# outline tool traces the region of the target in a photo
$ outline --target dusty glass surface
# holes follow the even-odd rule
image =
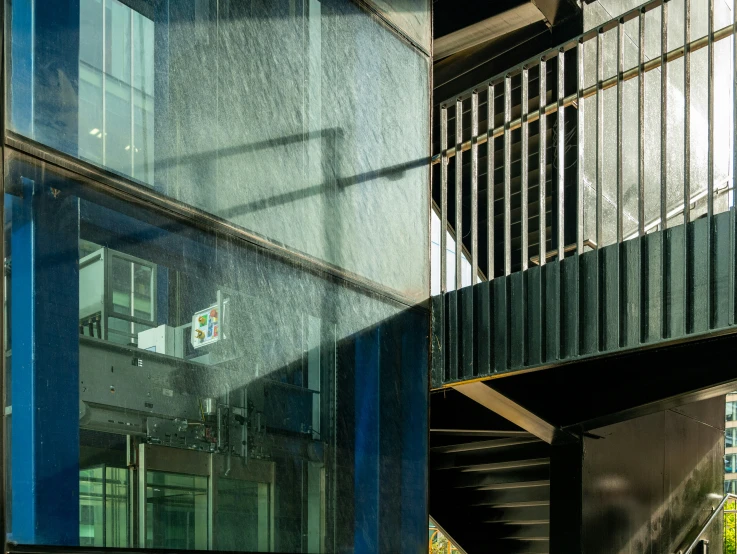
[[[732,40],[726,39],[714,43],[714,209],[716,214],[728,208],[734,170],[732,166],[734,109],[732,80],[733,72]],[[690,129],[690,174],[691,220],[706,213],[706,194],[708,175],[708,89],[707,48],[691,54]],[[683,222],[684,152],[684,63],[683,58],[667,63],[666,174],[666,209],[669,227]],[[662,71],[658,68],[646,73],[644,79],[644,176],[645,194],[644,199],[645,227],[647,231],[660,228],[661,164]],[[637,236],[638,222],[637,187],[638,183],[638,99],[639,76],[623,84],[623,204],[624,238]],[[615,243],[617,210],[616,155],[617,93],[615,87],[604,92],[604,126],[603,193],[603,245]],[[596,188],[596,96],[584,101],[584,146],[585,226],[587,238],[595,236]],[[603,0],[584,6],[584,28],[590,29],[640,5],[640,0]],[[659,8],[645,14],[645,61],[661,57],[661,12]],[[684,39],[684,0],[674,0],[668,3],[668,50],[682,47]],[[624,25],[624,70],[637,67],[639,53],[639,20],[635,18]],[[691,5],[691,41],[704,37],[708,30],[707,0],[692,0]],[[617,29],[605,33],[603,39],[603,79],[616,75]],[[716,0],[714,25],[717,30],[733,23],[732,2]],[[589,41],[585,48],[585,84],[592,85],[596,77],[596,41]]]
[[[348,0],[184,0],[176,2],[101,0],[42,0],[32,6],[13,0],[10,48],[10,130],[136,180],[164,194],[228,220],[251,231],[415,299],[425,299],[429,293],[429,196],[429,59],[367,10]],[[378,1],[378,9],[420,44],[429,38],[429,0]]]
[[[14,156],[6,165],[5,205],[8,302],[6,308],[9,336],[6,354],[12,413],[9,438],[10,539],[19,543],[212,550],[302,552],[422,552],[426,544],[427,418],[427,313],[380,297],[300,265],[281,261],[258,247],[172,219],[146,207],[110,197],[71,176]]]

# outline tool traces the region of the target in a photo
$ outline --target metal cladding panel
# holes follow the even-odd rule
[[[524,367],[525,359],[525,321],[526,317],[525,310],[525,288],[524,283],[525,273],[519,272],[511,275],[508,279],[509,285],[509,314],[510,350],[510,364],[512,368],[519,368]]]
[[[712,295],[712,327],[717,328],[727,327],[731,321],[730,308],[731,269],[735,266],[732,259],[731,236],[731,217],[715,218],[713,222],[712,257],[712,269],[713,277],[711,284],[713,288]]]
[[[642,340],[645,343],[658,341],[662,336],[663,329],[664,267],[663,244],[666,239],[662,232],[655,235],[646,235],[642,240],[642,270],[643,274],[641,302],[642,314],[641,324]]]
[[[583,254],[579,262],[580,286],[579,306],[581,311],[581,335],[580,352],[585,355],[598,352],[599,344],[599,322],[600,318],[599,311],[599,253],[597,249]]]
[[[685,406],[684,414],[674,410],[667,410],[594,430],[592,438],[584,437],[582,484],[582,551],[591,554],[618,552],[673,552],[679,550],[689,530],[705,521],[722,496],[724,432],[711,425],[711,414],[723,409],[724,397],[720,396]],[[720,551],[722,519],[718,517],[706,538],[711,539],[711,551]]]
[[[493,325],[493,334],[491,337],[491,350],[493,353],[493,366],[491,372],[497,372],[501,367],[508,368],[508,311],[507,288],[506,278],[495,279],[492,284],[494,295],[492,307]]]
[[[544,337],[543,330],[544,328],[543,317],[544,312],[542,302],[542,268],[538,267],[533,267],[526,272],[527,281],[526,296],[526,328],[525,332],[527,341],[526,347],[526,365],[541,364],[543,360],[544,344]]]
[[[561,358],[565,359],[577,355],[579,350],[579,260],[576,255],[563,260],[561,264],[561,338]]]
[[[619,345],[620,327],[620,249],[619,245],[614,245],[601,250],[602,263],[599,268],[600,274],[599,278],[601,285],[600,290],[601,328],[601,336],[599,349],[604,352],[617,349]]]
[[[460,339],[459,348],[459,359],[460,365],[458,373],[459,379],[468,379],[473,377],[474,371],[474,344],[475,340],[474,327],[474,287],[469,286],[458,290],[458,306]]]
[[[546,264],[447,294],[445,302],[433,301],[434,310],[445,305],[445,329],[434,328],[434,355],[443,357],[433,365],[443,378],[434,380],[433,387],[437,388],[466,380],[636,349],[643,346],[737,331],[735,320],[737,305],[736,253],[737,216],[733,210],[710,217],[703,217],[685,226],[679,226]]]
[[[709,309],[711,303],[709,281],[710,257],[709,222],[707,218],[701,218],[691,223],[689,248],[690,252],[690,272],[689,292],[691,296],[691,329],[693,333],[704,333],[708,331],[709,325]]]
[[[664,277],[666,314],[666,337],[675,337],[684,336],[687,331],[687,318],[689,301],[687,284],[686,249],[686,236],[688,228],[681,225],[667,230],[665,234],[665,273]]]
[[[544,269],[543,304],[545,313],[543,331],[545,335],[544,340],[545,347],[544,352],[544,361],[550,363],[556,362],[559,358],[560,342],[560,263],[556,261],[545,265]]]
[[[476,362],[474,368],[477,374],[488,375],[492,368],[492,345],[491,341],[492,325],[492,305],[491,301],[492,289],[490,282],[484,282],[474,286],[474,327],[475,331],[474,336],[474,347],[476,355]]]
[[[641,313],[640,296],[643,284],[641,266],[641,245],[644,239],[626,241],[621,244],[620,263],[620,310],[621,308],[620,319],[621,328],[620,335],[620,346],[633,348],[640,344],[640,317]]]
[[[459,354],[458,356],[460,334],[458,320],[458,296],[456,290],[446,294],[445,311],[445,332],[446,348],[444,374],[446,380],[454,381],[458,379]]]

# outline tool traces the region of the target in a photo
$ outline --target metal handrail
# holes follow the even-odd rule
[[[723,496],[723,498],[718,506],[714,508],[712,513],[708,520],[704,523],[698,533],[688,547],[684,550],[678,550],[676,554],[692,554],[701,541],[704,534],[722,511],[728,500],[732,499],[737,501],[737,495],[729,493]]]
[[[731,23],[719,30],[715,26],[714,0],[709,0],[708,29],[706,35],[695,40],[691,37],[691,0],[685,0],[683,7],[683,43],[676,49],[668,49],[668,0],[648,0],[645,4],[482,83],[440,105],[439,148],[430,163],[438,165],[441,229],[449,228],[449,191],[455,195],[453,227],[468,234],[467,242],[475,285],[479,259],[487,259],[486,272],[488,279],[512,274],[512,250],[520,253],[520,272],[528,269],[531,263],[545,264],[552,250],[558,262],[562,262],[570,246],[564,242],[575,226],[575,252],[579,254],[604,242],[605,200],[613,206],[617,219],[606,216],[616,231],[616,244],[679,223],[668,219],[682,213],[684,225],[692,220],[691,208],[695,201],[705,199],[705,215],[710,220],[716,215],[715,196],[726,189],[730,206],[737,205],[737,188],[717,186],[716,162],[730,157],[731,167],[737,167],[737,146],[730,152],[715,152],[716,133],[715,116],[715,43],[730,39],[737,45],[737,10]],[[692,192],[691,55],[706,48],[707,96],[706,189]],[[646,98],[659,97],[660,111],[659,169],[660,183],[648,177],[659,168],[645,169],[650,150],[645,117]],[[624,147],[633,130],[625,132],[624,113],[635,109],[625,103],[624,82],[637,79],[637,154]],[[668,65],[681,56],[684,60],[682,113],[674,114],[669,98]],[[649,60],[645,59],[646,13],[660,10],[660,53]],[[462,282],[462,252],[458,248],[452,261],[447,260],[446,234],[440,236],[441,293],[448,292],[447,271],[454,260],[456,283]],[[611,139],[615,141],[616,167],[609,180],[616,183],[616,198],[610,200],[605,191],[605,145],[605,128],[611,128]],[[683,154],[683,184],[679,207],[672,207],[674,179],[669,176],[669,160],[674,148]],[[638,20],[638,64],[625,68],[625,22]],[[586,141],[583,100],[592,97],[596,103],[595,134]],[[583,50],[586,43],[596,47],[596,69],[594,83],[589,85]],[[530,69],[538,66],[540,101],[530,106]],[[616,45],[616,74],[605,79],[604,53]],[[530,220],[538,220],[537,260],[530,260]],[[675,144],[667,122],[683,117],[682,144]],[[660,90],[645,90],[646,72],[660,68]],[[616,111],[604,113],[604,90],[616,88]],[[631,215],[625,207],[625,190],[634,189],[637,213]],[[512,77],[519,78],[519,114],[512,112],[513,94]],[[535,121],[540,123],[538,147],[530,148],[530,124]],[[595,196],[595,208],[585,215],[585,189]],[[586,170],[587,152],[594,151],[595,178]],[[547,213],[556,232],[548,251]],[[733,115],[737,118],[737,80],[733,80]],[[616,44],[605,44],[604,35],[612,30],[616,35]],[[551,139],[547,134],[547,118],[556,115]],[[550,100],[547,84],[548,72],[555,77]],[[635,232],[624,234],[627,219],[636,225]],[[530,168],[531,153],[538,156],[538,168]],[[732,145],[737,145],[737,124],[731,131]],[[454,129],[449,129],[449,114],[454,108]],[[595,232],[586,228],[585,222],[593,217]],[[564,85],[575,76],[575,92]],[[553,150],[552,170],[548,169],[548,151]],[[495,139],[503,141],[502,151],[496,153]],[[449,166],[452,159],[455,178],[449,181]],[[466,206],[470,207],[470,222],[463,221]],[[496,256],[496,244],[503,245],[503,256]],[[503,269],[493,267],[496,259],[503,260]],[[530,214],[530,205],[537,204],[539,213]],[[486,159],[483,163],[480,147],[485,143]],[[485,196],[485,214],[479,199],[480,193]],[[459,117],[470,106],[469,118]],[[486,94],[486,108],[481,109],[482,96]],[[514,213],[511,208],[513,195],[517,198]],[[519,241],[513,247],[513,228]],[[731,64],[737,65],[737,47]],[[519,128],[519,141],[511,132]],[[478,252],[485,241],[487,252]],[[576,106],[575,115],[566,107]]]

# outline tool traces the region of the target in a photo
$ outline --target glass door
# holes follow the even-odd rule
[[[128,547],[129,527],[128,469],[124,468],[112,467],[104,465],[80,469],[80,546],[121,547]]]
[[[188,550],[206,550],[208,546],[208,480],[206,476],[180,474],[157,471],[147,471],[146,476],[146,548]]]
[[[260,483],[227,478],[219,478],[217,495],[218,505],[215,514],[215,527],[217,531],[215,538],[215,549],[223,551],[240,551],[259,552],[268,551],[268,535],[269,489],[268,483]]]
[[[242,458],[141,443],[138,450],[139,510],[139,545],[146,548],[188,550],[248,551],[269,552],[273,547],[273,504],[274,462],[249,459],[246,464]]]

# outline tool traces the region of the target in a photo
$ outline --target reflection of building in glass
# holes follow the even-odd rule
[[[154,157],[154,24],[152,20],[117,0],[80,0],[79,110],[79,157],[152,185]]]
[[[725,467],[724,471],[725,489],[725,493],[737,494],[737,393],[727,394],[725,425]]]

